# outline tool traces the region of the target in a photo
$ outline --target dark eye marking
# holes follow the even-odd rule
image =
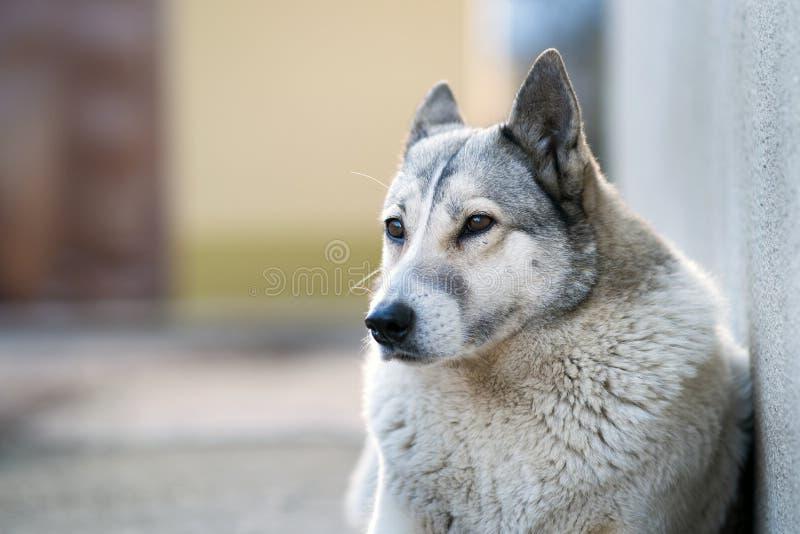
[[[391,240],[396,241],[403,241],[405,237],[405,230],[403,222],[399,218],[393,217],[385,220],[385,230],[387,235]]]
[[[466,220],[459,236],[461,238],[470,237],[487,231],[492,227],[495,222],[493,218],[486,214],[481,213],[477,213],[470,216]]]

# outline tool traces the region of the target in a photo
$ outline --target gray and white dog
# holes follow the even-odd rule
[[[374,533],[446,532],[467,533],[575,532],[692,533],[719,532],[730,518],[749,445],[747,422],[750,416],[748,358],[724,327],[718,295],[710,279],[628,209],[601,174],[584,137],[579,106],[558,51],[548,49],[536,61],[518,93],[506,123],[481,130],[465,126],[447,84],[436,84],[418,109],[400,169],[388,193],[382,215],[385,226],[381,280],[366,321],[374,339],[365,366],[365,407],[368,441],[353,477],[347,503],[351,521]]]

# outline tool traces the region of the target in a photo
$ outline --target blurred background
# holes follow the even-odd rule
[[[710,134],[703,80],[714,72],[690,47],[708,45],[709,39],[684,40],[668,28],[695,21],[684,34],[721,28],[739,13],[721,1],[682,10],[665,1],[652,8],[636,2],[503,0],[289,2],[177,0],[0,0],[0,533],[75,532],[345,532],[340,503],[363,436],[360,412],[360,363],[369,274],[378,267],[381,231],[377,216],[417,102],[436,81],[448,79],[470,124],[484,126],[504,119],[517,88],[538,52],[553,46],[562,52],[583,108],[589,141],[610,178],[647,217],[716,274],[728,291],[744,294],[744,262],[741,248],[718,253],[728,226],[698,209],[720,198],[706,156],[685,130]],[[731,307],[741,341],[748,333],[743,304]],[[696,73],[696,77],[671,88],[677,73]]]

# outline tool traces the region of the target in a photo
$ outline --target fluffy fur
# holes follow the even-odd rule
[[[402,346],[372,345],[365,364],[365,410],[369,435],[347,499],[350,520],[374,533],[417,532],[588,532],[719,532],[731,512],[749,442],[746,427],[750,412],[747,353],[733,343],[724,325],[718,294],[707,276],[630,212],[600,173],[583,136],[578,105],[559,54],[551,49],[539,57],[516,99],[508,123],[484,130],[465,128],[447,86],[437,85],[418,110],[402,167],[388,195],[383,216],[402,217],[408,232],[403,243],[385,242],[382,282],[372,305],[400,299],[416,311],[414,329]],[[457,236],[465,216],[475,212],[490,213],[497,223],[484,234],[464,240]]]

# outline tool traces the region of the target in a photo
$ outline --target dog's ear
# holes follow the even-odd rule
[[[516,96],[507,123],[503,126],[505,134],[526,151],[532,159],[537,172],[536,179],[546,192],[559,203],[579,204],[585,180],[586,162],[592,159],[583,135],[580,108],[560,54],[554,49],[548,49],[537,58]]]
[[[449,86],[446,82],[442,81],[436,84],[427,94],[417,109],[406,144],[406,151],[416,142],[440,130],[463,125],[463,121],[459,112],[457,104]]]

